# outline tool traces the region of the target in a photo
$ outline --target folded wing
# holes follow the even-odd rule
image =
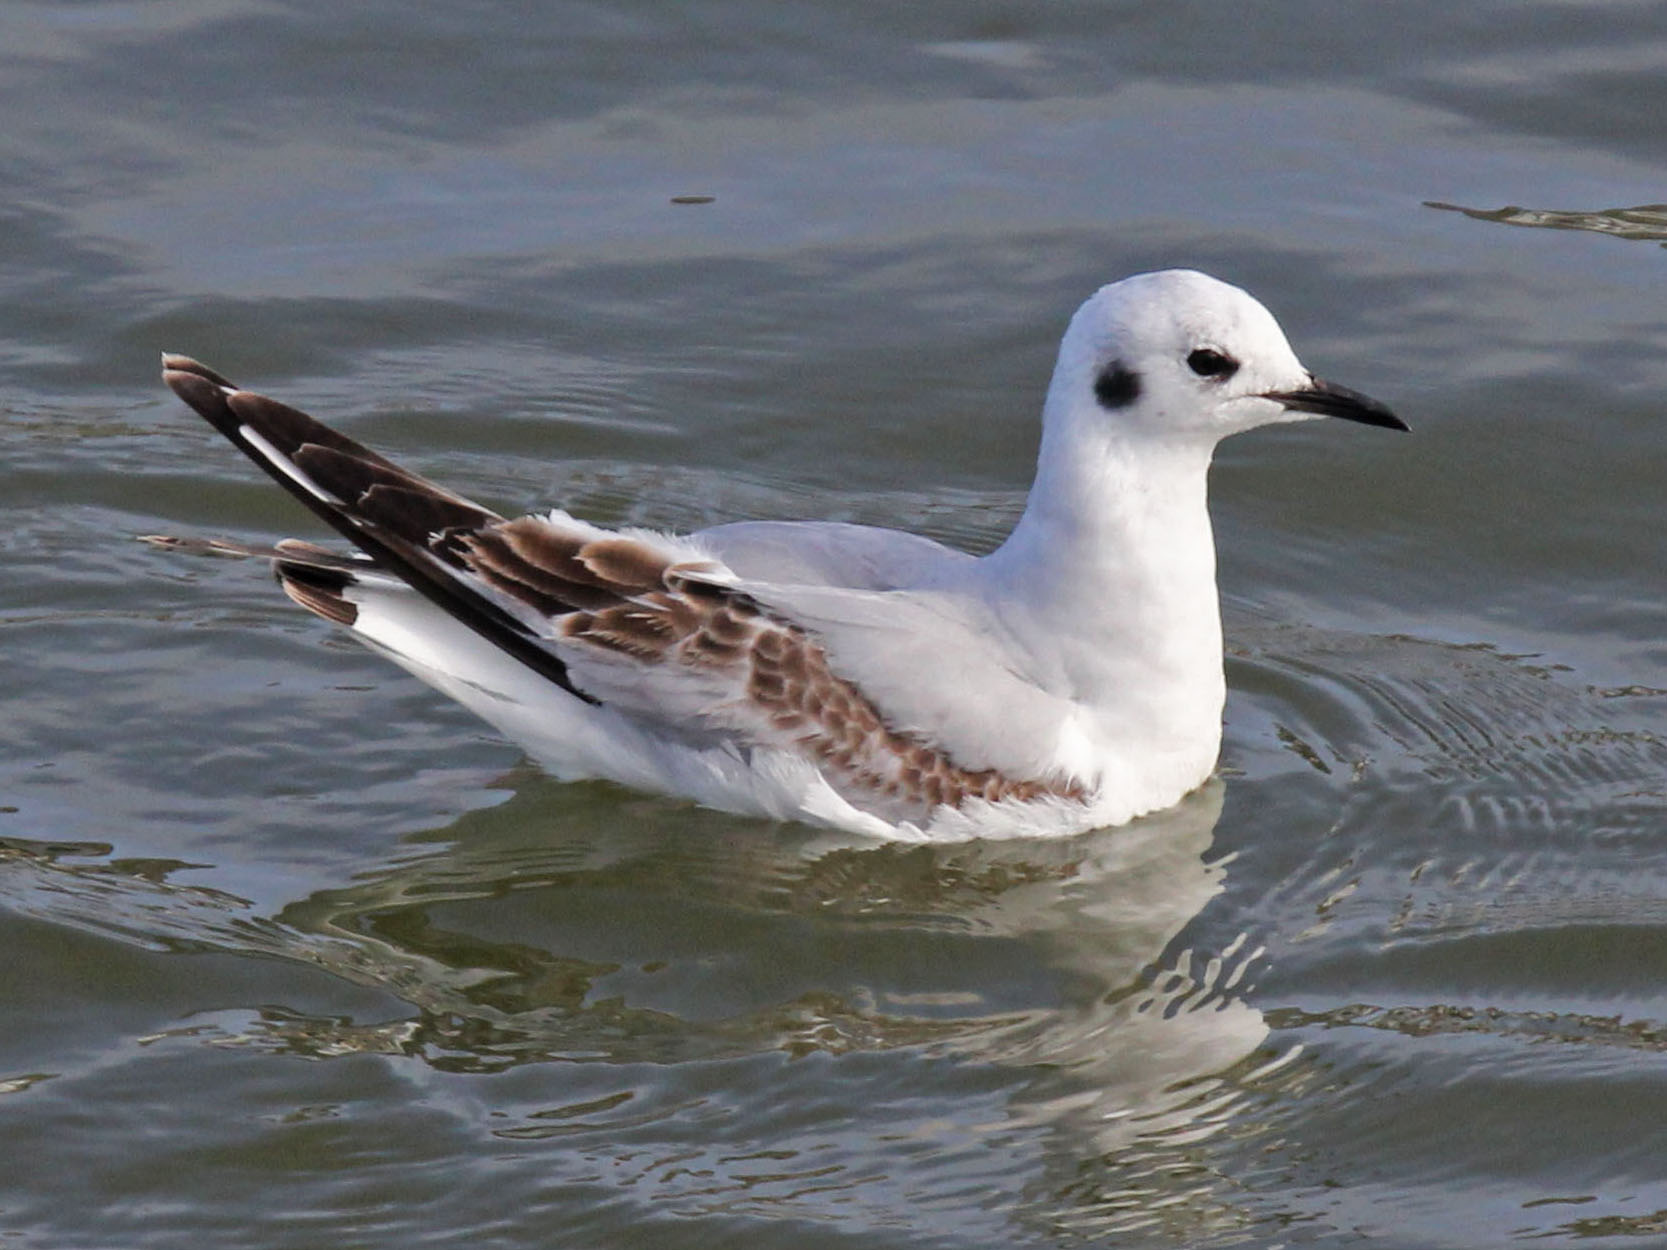
[[[971,799],[1078,797],[1071,785],[963,766],[925,735],[893,728],[879,705],[837,670],[818,635],[739,581],[703,542],[640,531],[609,532],[559,513],[506,519],[401,467],[298,410],[242,388],[188,357],[164,357],[164,379],[178,395],[306,506],[370,557],[370,568],[308,544],[283,543],[269,550],[290,597],[321,616],[353,628],[372,595],[389,596],[388,572],[540,677],[587,704],[607,707],[704,745],[726,741],[735,752],[778,749],[813,763],[835,789],[865,807],[906,819]]]

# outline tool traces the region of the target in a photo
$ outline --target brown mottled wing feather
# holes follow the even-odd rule
[[[540,517],[525,517],[455,536],[460,556],[471,570],[502,592],[542,611],[549,602],[576,605],[553,620],[562,639],[632,667],[680,671],[689,687],[726,692],[698,709],[698,719],[750,741],[796,751],[816,762],[836,789],[867,806],[917,818],[940,804],[957,806],[971,798],[988,800],[1083,797],[1075,783],[1012,779],[994,770],[963,768],[944,751],[894,730],[868,696],[835,672],[819,639],[736,588],[711,579],[726,575],[720,566],[665,554],[648,543],[623,535],[589,536]]]
[[[743,741],[798,752],[817,764],[834,787],[865,807],[917,818],[940,804],[1081,795],[1073,784],[1014,778],[961,766],[942,749],[895,730],[868,696],[836,672],[819,638],[729,583],[729,570],[667,539],[605,532],[569,519],[530,516],[507,520],[416,476],[295,409],[236,387],[187,357],[166,357],[164,378],[181,397],[308,507],[387,569],[499,646],[587,702],[602,697],[629,712],[671,725],[696,724]],[[303,607],[350,626],[357,610],[344,592],[353,584],[352,561],[310,558],[311,545],[283,544],[272,550],[285,591]]]

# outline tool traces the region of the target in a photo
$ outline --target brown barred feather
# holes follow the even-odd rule
[[[651,543],[627,535],[587,536],[542,517],[502,518],[408,472],[302,412],[262,396],[233,388],[222,376],[185,357],[165,357],[165,379],[185,400],[313,511],[445,609],[582,700],[596,700],[571,682],[563,658],[547,647],[550,627],[561,641],[651,664],[676,664],[732,678],[745,698],[714,713],[737,717],[732,729],[797,749],[821,765],[833,786],[854,798],[886,797],[916,816],[975,797],[988,800],[1086,797],[1080,784],[1066,780],[1020,780],[959,765],[946,753],[888,725],[881,711],[855,685],[834,673],[817,637],[723,582],[723,567],[704,560],[674,560]],[[358,610],[341,593],[356,579],[351,562],[302,543],[276,554],[283,588],[299,605],[343,625],[353,625]],[[248,432],[273,447],[332,499],[321,499],[294,480]],[[505,610],[505,598],[532,610],[524,616]]]

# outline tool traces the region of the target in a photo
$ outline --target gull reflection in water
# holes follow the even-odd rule
[[[125,861],[72,864],[63,856],[14,848],[11,880],[10,903],[153,945],[216,948],[304,962],[392,996],[405,1008],[382,1021],[350,1020],[270,1007],[187,1019],[180,1032],[196,1041],[316,1057],[380,1052],[446,1077],[564,1063],[496,1117],[523,1120],[494,1136],[622,1131],[604,1116],[569,1117],[563,1107],[614,1105],[583,1098],[575,1065],[607,1065],[638,1134],[659,1088],[687,1082],[704,1061],[743,1061],[760,1087],[724,1091],[725,1100],[757,1100],[703,1156],[703,1210],[745,1145],[778,1153],[843,1150],[848,1172],[887,1169],[893,1199],[927,1207],[965,1189],[965,1169],[997,1166],[1005,1210],[1100,1231],[1153,1219],[1154,1205],[1186,1211],[1192,1229],[1224,1202],[1191,1153],[1234,1117],[1253,1075],[1273,1061],[1262,1016],[1238,995],[1258,953],[1245,936],[1210,937],[1222,923],[1192,924],[1221,891],[1227,865],[1208,856],[1224,788],[1217,782],[1161,816],[1068,839],[931,845],[872,844],[795,828],[774,828],[593,787],[559,785],[521,777],[510,800],[408,841],[391,861],[265,915],[233,894],[176,882],[164,867],[128,875]],[[807,1079],[791,1059],[816,1055],[843,1095],[838,1126],[806,1108],[790,1130],[764,1123]],[[894,1086],[914,1080],[930,1083],[943,1113],[898,1125]],[[902,1157],[909,1135],[928,1140],[930,1163]],[[763,1202],[758,1180],[741,1178],[734,1202]],[[890,1066],[848,1065],[847,1055],[897,1055]]]
[[[1194,949],[1185,931],[1221,891],[1228,865],[1209,856],[1225,788],[1218,781],[1156,818],[1068,839],[884,846],[812,831],[772,831],[645,800],[635,827],[612,808],[604,831],[564,810],[559,821],[516,801],[447,829],[444,850],[286,909],[282,918],[293,930],[343,939],[421,1012],[399,1045],[451,1070],[489,1071],[544,1060],[675,1063],[781,1052],[796,1056],[908,1051],[930,1061],[998,1075],[1001,1096],[958,1125],[921,1127],[948,1169],[952,1138],[987,1152],[999,1137],[1025,1159],[1014,1201],[1051,1222],[1099,1232],[1151,1222],[1154,1191],[1193,1228],[1233,1217],[1192,1151],[1233,1120],[1254,1080],[1282,1061],[1261,1050],[1269,1031],[1240,991],[1260,952],[1243,933]],[[733,1154],[715,1147],[703,1161],[710,1172]],[[516,940],[484,942],[488,929]]]

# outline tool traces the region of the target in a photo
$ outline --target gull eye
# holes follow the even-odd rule
[[[1232,376],[1239,369],[1239,362],[1226,354],[1209,348],[1200,348],[1191,352],[1187,358],[1188,365],[1194,373],[1200,376],[1215,379],[1225,379]]]

